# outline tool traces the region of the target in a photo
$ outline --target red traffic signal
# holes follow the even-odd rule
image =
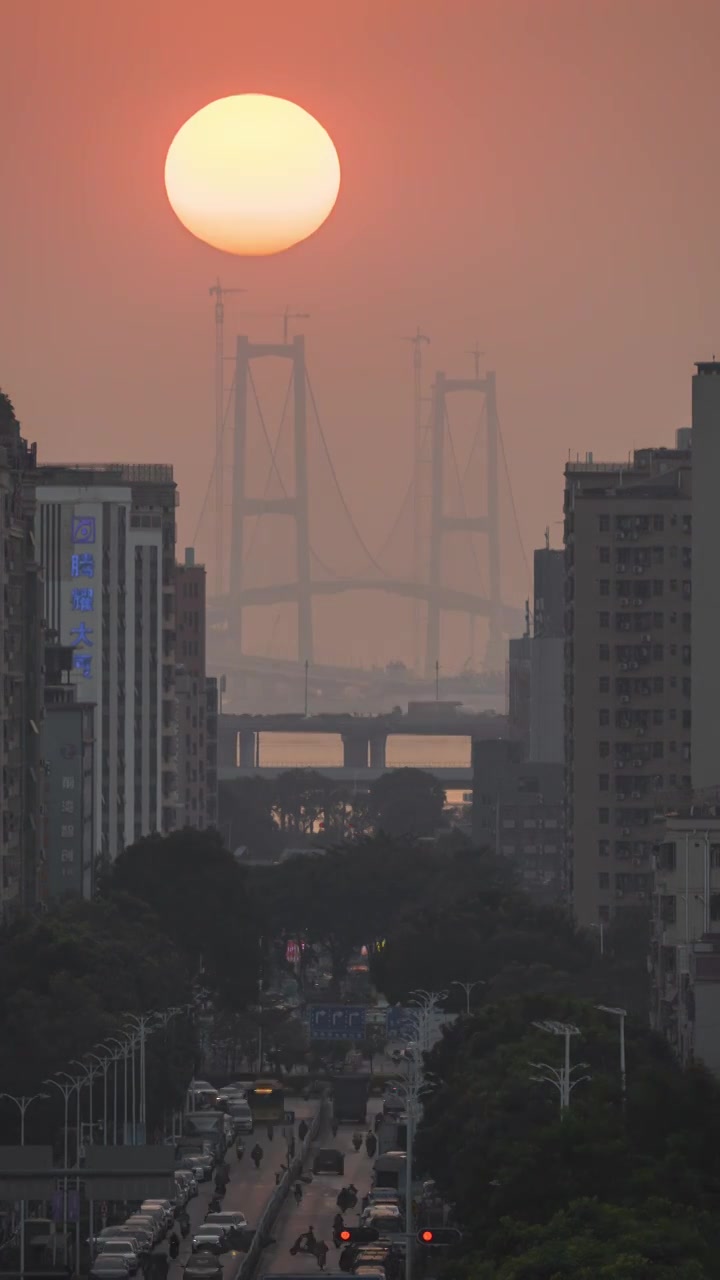
[[[462,1234],[458,1229],[452,1228],[429,1228],[417,1232],[417,1239],[419,1243],[432,1246],[447,1246],[455,1244],[462,1238]]]
[[[357,1227],[355,1228],[342,1228],[339,1233],[339,1238],[344,1244],[353,1243],[369,1243],[379,1240],[379,1232],[377,1229],[368,1227]]]

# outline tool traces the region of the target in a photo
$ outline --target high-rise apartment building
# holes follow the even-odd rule
[[[563,691],[564,679],[564,552],[547,547],[534,551],[534,579],[533,632],[530,650],[530,725],[529,758],[539,763],[562,764],[564,759]]]
[[[195,563],[193,548],[187,548],[185,554],[185,563],[176,565],[176,669],[177,723],[178,823],[202,829],[217,822],[217,697],[216,682],[206,677],[206,572],[204,566]]]
[[[651,854],[662,833],[662,809],[689,792],[691,768],[691,583],[692,561],[691,455],[688,449],[641,449],[624,463],[571,462],[565,470],[565,721],[567,878],[577,920],[585,926],[608,920],[621,906],[651,902]]]
[[[27,483],[36,468],[36,449],[24,440],[10,400],[0,392],[0,920],[8,919],[18,910],[32,907],[41,896],[42,832],[42,780],[41,734],[43,710],[42,670],[44,629],[41,577],[35,551],[33,498]]]
[[[37,506],[35,538],[45,577],[45,618],[61,644],[74,649],[72,678],[78,683],[80,701],[95,704],[94,745],[94,822],[96,855],[113,858],[126,846],[147,833],[172,830],[176,824],[175,701],[175,527],[176,487],[171,466],[110,464],[70,466],[50,464],[37,468],[33,483]]]
[[[720,506],[717,495],[720,478],[720,361],[698,363],[692,382],[692,447],[693,469],[692,519],[693,527],[693,588],[692,611],[693,677],[692,714],[692,775],[694,789],[701,791],[720,786],[720,663],[717,658],[720,633],[720,575],[718,571],[718,556],[720,549]]]
[[[72,679],[75,651],[72,647],[46,642],[44,688],[45,716],[41,734],[45,784],[44,827],[43,896],[51,899],[69,895],[91,897],[94,884],[95,859],[94,804],[94,705],[77,698],[83,687]]]

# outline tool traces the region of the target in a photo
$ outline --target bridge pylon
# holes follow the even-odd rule
[[[314,659],[309,528],[305,342],[303,335],[296,335],[291,343],[251,343],[247,335],[240,335],[236,339],[233,474],[232,529],[230,559],[229,621],[233,641],[239,653],[243,653],[243,610],[242,595],[244,584],[245,521],[250,517],[278,515],[292,517],[295,527],[297,602],[297,652],[299,661],[312,664]],[[248,420],[248,388],[250,361],[266,357],[277,357],[291,361],[294,420],[293,449],[294,491],[279,498],[254,497],[246,493],[246,463]]]
[[[497,414],[495,372],[489,372],[482,377],[451,379],[442,371],[435,375],[432,399],[432,479],[428,579],[429,589],[425,659],[426,675],[432,677],[440,656],[440,623],[442,587],[442,562],[443,540],[446,533],[462,531],[486,534],[488,542],[488,636],[485,664],[489,670],[498,670],[504,665],[503,614],[500,579],[500,541],[498,475],[498,448],[499,428]],[[444,512],[445,447],[447,431],[447,395],[462,391],[484,395],[487,438],[485,516],[450,516]]]

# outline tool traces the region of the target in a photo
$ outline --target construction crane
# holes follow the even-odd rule
[[[218,599],[222,594],[224,586],[224,482],[223,453],[224,405],[224,300],[227,295],[247,292],[241,288],[223,288],[218,277],[215,285],[210,288],[209,293],[215,297],[215,457],[214,465],[215,519],[215,588]]]
[[[430,344],[430,339],[418,326],[415,335],[403,338],[413,346],[413,390],[414,436],[413,504],[414,516],[413,571],[415,581],[421,582],[426,561],[424,541],[427,536],[427,523],[429,518],[430,500],[429,492],[425,492],[425,477],[429,475],[432,464],[431,449],[431,434],[423,413],[423,387],[422,382],[423,360],[423,346]],[[414,658],[414,670],[419,670],[421,660],[420,641],[420,603],[415,601],[413,612]]]

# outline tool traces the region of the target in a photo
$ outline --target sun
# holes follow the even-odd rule
[[[193,115],[177,132],[168,150],[165,166],[165,185],[170,204],[181,223],[199,239],[216,248],[237,255],[260,256],[278,253],[306,239],[324,223],[336,203],[340,182],[340,166],[336,148],[324,127],[304,109],[285,99],[259,94],[243,94],[216,100]]]

